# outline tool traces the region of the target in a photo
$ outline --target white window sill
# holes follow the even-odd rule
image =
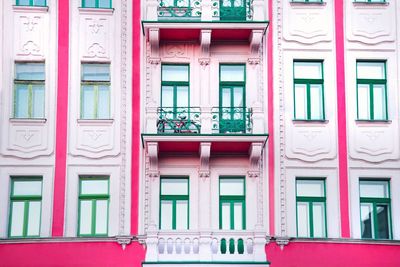
[[[358,119],[354,121],[357,123],[355,124],[360,125],[387,125],[392,123],[392,121],[390,120],[360,120]]]
[[[113,124],[114,120],[115,119],[77,119],[77,123],[81,125],[109,125]]]
[[[47,13],[49,9],[49,7],[47,6],[27,6],[13,5],[13,10],[15,11],[24,12],[28,13],[26,12],[46,13]]]
[[[82,14],[87,14],[85,15],[92,14],[107,14],[112,15],[114,12],[114,8],[93,8],[79,7],[79,13]]]
[[[45,124],[47,120],[46,118],[11,118],[10,117],[9,122],[17,124]]]

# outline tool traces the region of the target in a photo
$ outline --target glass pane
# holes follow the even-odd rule
[[[32,196],[41,196],[42,190],[42,181],[19,181],[15,180],[13,184],[13,195],[16,196],[21,196],[25,195]]]
[[[243,230],[243,207],[242,203],[234,203],[234,229],[237,230]]]
[[[389,197],[388,188],[388,181],[360,181],[360,197],[370,197],[383,198],[387,198]]]
[[[83,0],[84,4],[83,2],[83,7],[95,7],[95,0]]]
[[[234,0],[234,7],[243,7],[244,5],[244,1],[242,0]]]
[[[106,119],[110,118],[110,97],[109,86],[99,86],[98,93],[98,114],[97,118],[100,119]]]
[[[325,193],[324,192],[324,181],[322,180],[296,180],[296,188],[297,196],[314,197],[324,197]]]
[[[357,78],[362,79],[385,79],[385,63],[381,62],[357,62]]]
[[[306,89],[306,85],[304,84],[295,84],[295,119],[307,119],[307,102]]]
[[[174,106],[173,97],[173,87],[171,86],[162,86],[162,107],[172,107]]]
[[[17,0],[17,4],[20,5],[30,5],[30,0]]]
[[[220,195],[236,195],[243,196],[244,194],[244,179],[234,178],[230,179],[222,178],[224,179],[220,179]]]
[[[108,64],[82,64],[82,80],[87,81],[110,81],[110,65]]]
[[[46,4],[46,0],[34,0],[34,5],[37,6],[45,6]]]
[[[35,85],[33,86],[32,87],[33,93],[33,97],[32,102],[33,106],[32,110],[33,112],[32,117],[35,118],[42,118],[46,117],[44,115],[45,99],[44,96],[44,86],[42,85]]]
[[[311,119],[315,120],[322,119],[323,119],[323,102],[322,85],[310,85],[310,99],[311,115]]]
[[[80,220],[79,225],[80,227],[79,232],[81,235],[90,234],[91,234],[91,230],[92,222],[91,217],[92,219],[92,201],[90,200],[84,200],[86,201],[81,200],[80,203],[80,214],[79,216]]]
[[[108,201],[106,200],[97,200],[96,203],[96,220],[95,233],[98,234],[107,234],[108,213]]]
[[[222,6],[225,7],[231,7],[231,1],[229,0],[223,0],[222,2]]]
[[[111,0],[99,0],[99,7],[102,8],[111,8]]]
[[[313,232],[314,230],[313,236],[316,237],[325,237],[325,210],[324,203],[313,203]]]
[[[389,208],[387,204],[378,204],[377,206],[376,204],[377,214],[377,238],[385,239],[389,239],[390,238],[389,231]]]
[[[369,85],[363,84],[359,84],[358,87],[358,119],[366,119],[364,120],[370,119],[370,102]]]
[[[298,202],[297,205],[297,233],[298,237],[310,237],[309,228],[310,230],[309,223],[309,208],[308,203]]]
[[[95,119],[95,102],[94,87],[92,86],[82,86],[82,91],[83,89],[82,96],[82,111],[81,118],[84,119]]]
[[[386,119],[386,106],[385,89],[385,85],[374,85],[373,88],[373,101],[374,115],[374,119],[377,120],[382,120]]]
[[[164,195],[188,195],[188,179],[161,179],[161,194]]]
[[[189,66],[185,65],[163,65],[162,68],[162,81],[183,81],[188,82],[189,80]]]
[[[222,203],[221,208],[223,209],[221,210],[222,214],[221,216],[222,222],[222,229],[225,230],[229,230],[230,228],[230,215],[231,217],[230,210],[230,203]]]
[[[188,7],[189,5],[189,1],[187,0],[177,0],[177,6],[180,7]]]
[[[18,202],[14,201],[13,203],[12,201],[11,219],[11,223],[10,236],[22,236],[23,234],[24,213],[24,209],[25,203],[23,202]]]
[[[19,80],[45,80],[44,63],[16,63],[16,79]]]
[[[176,201],[176,229],[188,229],[188,201],[184,200],[180,200]]]
[[[244,106],[243,99],[243,87],[235,87],[233,88],[234,96],[234,107],[242,107]]]
[[[173,206],[173,202],[171,201],[163,201],[165,200],[161,201],[161,223],[160,228],[163,229],[169,230],[172,229]]]
[[[188,87],[186,86],[177,86],[177,107],[188,107],[189,105]]]
[[[81,194],[87,194],[91,195],[98,194],[107,195],[108,193],[108,180],[106,179],[102,179],[104,180],[81,180]]]
[[[222,91],[222,107],[231,107],[231,88],[223,88]]]
[[[174,0],[162,0],[163,6],[167,7],[172,6],[174,6]]]
[[[372,238],[373,215],[372,212],[372,204],[368,203],[361,203],[361,237],[364,238]]]
[[[320,62],[294,62],[294,78],[297,79],[301,78],[304,79],[322,79],[322,63]]]
[[[223,81],[243,81],[246,79],[244,78],[245,72],[245,66],[243,65],[221,65],[220,69],[221,73],[221,77],[220,80]]]
[[[40,234],[40,224],[41,206],[41,202],[39,201],[32,201],[28,203],[30,204],[29,205],[28,224],[27,233],[28,236],[39,236]]]
[[[15,99],[15,118],[29,118],[28,111],[28,104],[29,94],[28,85],[24,84],[16,84]]]

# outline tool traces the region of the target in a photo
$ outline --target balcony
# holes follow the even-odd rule
[[[170,134],[168,133],[177,134],[188,134],[186,133],[195,134],[199,134],[201,129],[200,120],[200,108],[196,107],[184,108],[180,107],[176,108],[170,107],[166,107],[162,108],[158,108],[157,111],[158,116],[157,125],[157,133],[162,134]]]
[[[212,108],[212,127],[213,133],[234,134],[252,134],[252,108],[246,108],[238,107],[234,108],[228,107],[221,107],[217,108]]]

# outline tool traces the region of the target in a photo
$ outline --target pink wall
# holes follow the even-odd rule
[[[292,242],[282,250],[274,243],[269,244],[266,248],[267,258],[271,263],[271,267],[359,267],[400,267],[400,245],[353,244],[335,243],[328,243]]]
[[[89,267],[93,266],[100,267],[116,266],[121,267],[140,267],[145,255],[145,251],[142,246],[137,243],[133,243],[124,250],[115,242],[89,242],[87,243],[47,243],[25,244],[0,244],[0,267],[66,267],[76,267],[80,266]]]

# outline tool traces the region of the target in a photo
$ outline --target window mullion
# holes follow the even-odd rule
[[[173,207],[172,214],[172,229],[175,230],[176,230],[176,199],[175,199],[173,200],[172,201],[172,209]]]
[[[314,227],[313,223],[314,225],[313,216],[313,202],[311,201],[308,202],[309,210],[310,230],[310,237],[313,238],[314,236]]]
[[[374,96],[373,88],[373,84],[371,83],[369,84],[370,88],[370,119],[373,120],[374,120],[374,99],[373,94]]]
[[[234,230],[234,205],[235,201],[234,200],[230,200],[230,226],[231,230]]]
[[[377,215],[376,202],[371,203],[373,204],[373,223],[372,228],[374,229],[371,229],[373,233],[374,236],[373,237],[374,239],[378,238],[377,231],[378,233],[377,228],[378,228],[377,225]]]
[[[97,203],[96,199],[93,199],[92,202],[92,214],[91,231],[91,235],[96,235],[96,230],[95,232],[96,226],[96,203]]]
[[[307,83],[306,86],[306,93],[307,109],[307,119],[310,120],[311,118],[311,94],[310,83]]]
[[[32,104],[33,98],[33,85],[30,83],[28,86],[28,117],[31,118],[32,118],[33,112],[33,102]]]
[[[28,227],[29,221],[28,223],[29,213],[29,202],[30,201],[26,200],[24,202],[24,210],[23,227],[23,231],[22,236],[25,237],[28,235]]]
[[[96,83],[96,85],[94,85],[94,118],[97,119],[98,117],[98,96],[99,92],[98,91],[99,87]]]

